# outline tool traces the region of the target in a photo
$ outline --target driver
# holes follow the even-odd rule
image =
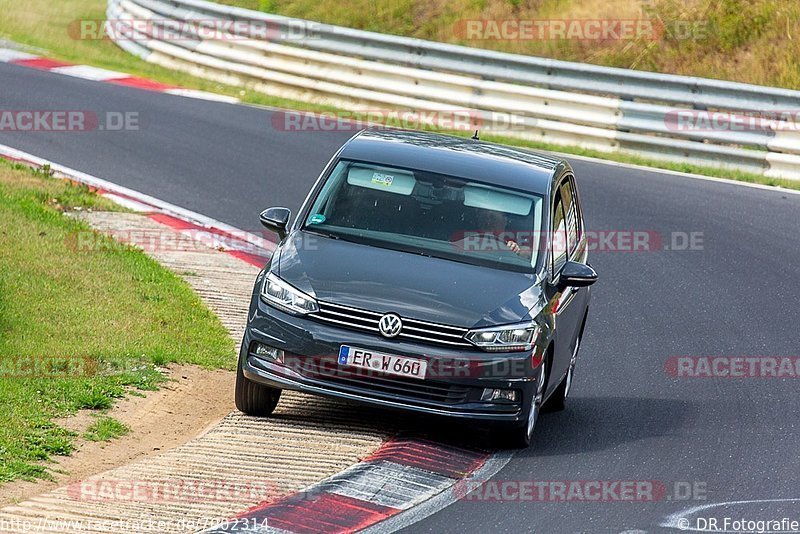
[[[500,238],[507,232],[508,220],[505,213],[499,211],[484,209],[479,214],[478,218],[479,228],[482,233],[488,233]],[[504,242],[507,248],[517,254],[521,255],[522,250],[519,244],[515,241],[507,238]]]

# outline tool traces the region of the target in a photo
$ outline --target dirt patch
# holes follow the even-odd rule
[[[234,410],[233,399],[234,372],[219,370],[212,371],[189,365],[172,365],[166,370],[169,380],[156,392],[147,392],[146,396],[129,396],[117,403],[108,414],[129,426],[132,431],[125,436],[108,442],[94,442],[78,439],[76,452],[70,457],[57,457],[50,466],[55,480],[34,482],[16,481],[0,487],[0,507],[22,501],[62,486],[151,455],[180,446],[201,434]],[[81,433],[95,420],[91,412],[83,411],[74,416],[57,421],[62,426]]]

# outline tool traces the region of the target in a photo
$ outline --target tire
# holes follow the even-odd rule
[[[281,390],[256,383],[246,378],[243,373],[241,363],[237,367],[237,371],[235,387],[235,405],[238,410],[247,415],[264,417],[271,415],[278,403],[281,395]]]
[[[515,423],[511,426],[507,427],[503,433],[501,441],[503,446],[509,448],[525,448],[529,447],[532,441],[533,432],[541,411],[543,397],[545,390],[547,375],[546,369],[542,374],[538,386],[538,391],[532,402],[526,421],[521,423]]]
[[[551,412],[563,411],[566,406],[566,402],[569,395],[574,377],[574,373],[577,357],[581,342],[583,330],[582,328],[576,340],[576,344],[572,354],[568,370],[556,389],[544,405],[544,411]]]

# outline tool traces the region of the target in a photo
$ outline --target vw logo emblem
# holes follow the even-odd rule
[[[380,332],[384,337],[391,338],[395,337],[400,334],[402,327],[402,319],[396,314],[390,313],[382,316],[379,322],[379,328]]]

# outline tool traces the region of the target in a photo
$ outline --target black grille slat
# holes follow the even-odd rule
[[[405,333],[401,333],[398,337],[418,340],[431,343],[441,344],[453,346],[464,347],[471,347],[471,345],[465,342],[463,342],[445,339],[436,339],[426,336],[419,336],[412,334]]]
[[[329,317],[321,314],[316,316],[316,318],[325,321],[347,327],[356,329],[360,329],[367,330],[375,332],[380,332],[376,322],[376,326],[368,325],[362,325],[350,322],[337,318]]]
[[[367,310],[340,305],[328,302],[320,302],[319,304],[329,309],[335,313],[351,313],[365,315],[363,316],[374,318],[377,322],[383,314]],[[339,312],[335,312],[335,310],[340,310]]]
[[[473,348],[472,344],[463,339],[468,329],[460,327],[439,324],[402,317],[403,328],[398,337],[427,343],[468,348]],[[308,316],[308,317],[356,330],[379,332],[379,323],[382,313],[321,301],[319,305],[319,311]]]
[[[457,327],[448,325],[438,324],[421,321],[413,319],[404,319],[408,324],[416,328],[422,329],[426,329],[434,328],[440,330],[450,330],[460,336],[467,332],[468,329],[461,327]]]
[[[327,310],[320,310],[320,314],[336,318],[356,321],[366,323],[372,323],[377,324],[379,320],[372,318],[360,317],[360,316],[338,312],[333,313]]]
[[[441,336],[445,338],[449,338],[462,339],[464,335],[446,333],[444,332],[437,332],[433,330],[421,328],[404,324],[403,329],[404,331],[408,331],[419,332],[421,336],[427,334],[433,336]]]

